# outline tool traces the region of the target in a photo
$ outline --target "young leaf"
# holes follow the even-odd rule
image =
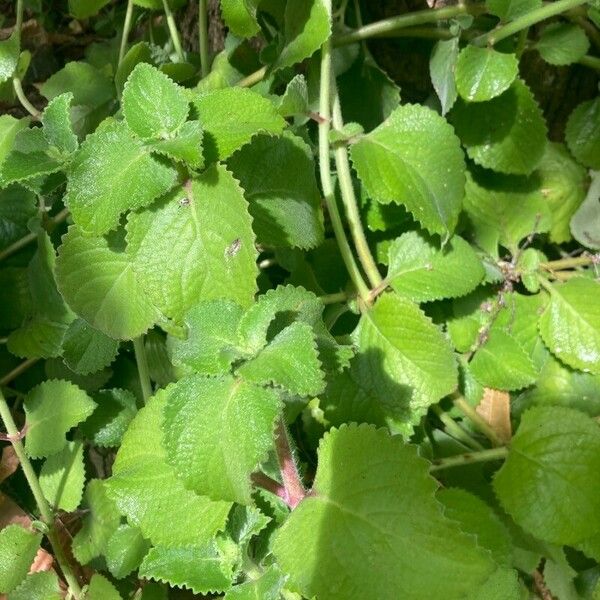
[[[249,381],[261,385],[272,385],[282,388],[292,394],[303,396],[315,396],[323,391],[325,383],[324,376],[319,359],[313,330],[309,324],[298,321],[288,326],[275,336],[272,341],[253,358],[245,363],[238,369],[238,373]]]
[[[204,146],[207,163],[226,159],[251,139],[256,133],[267,133],[278,134],[286,127],[286,122],[278,113],[276,108],[269,100],[250,90],[239,88],[226,88],[212,91],[204,94],[194,95],[192,101],[195,113],[205,131]]]
[[[449,237],[454,229],[464,194],[464,162],[458,139],[446,121],[432,110],[419,105],[405,105],[396,109],[384,123],[353,145],[351,149],[352,160],[360,178],[370,196],[378,202],[385,204],[392,202],[402,203],[428,231]],[[441,170],[439,164],[445,165]]]
[[[396,292],[417,302],[424,302],[465,295],[474,289],[484,277],[484,270],[481,261],[468,243],[458,236],[454,236],[441,250],[433,239],[423,233],[412,231],[404,234],[391,243],[388,250],[388,271],[386,279]]]
[[[82,319],[77,319],[69,325],[63,340],[63,359],[66,365],[73,371],[79,374],[86,375],[98,371],[112,363],[118,352],[119,342],[92,327]]]
[[[151,303],[146,292],[141,286],[138,278],[134,272],[131,257],[125,251],[123,240],[116,235],[109,238],[85,236],[78,226],[71,226],[64,238],[59,251],[56,268],[58,286],[67,303],[76,313],[96,329],[115,339],[132,339],[146,332],[158,320],[158,312]]]
[[[598,301],[600,294],[600,282],[582,277],[576,277],[564,283],[552,286],[550,302],[541,316],[539,323],[540,334],[551,352],[562,361],[573,368],[593,373],[600,373],[600,305]]]
[[[148,147],[153,151],[178,161],[184,162],[194,169],[198,170],[202,168],[204,164],[203,149],[203,131],[199,121],[188,121],[182,125],[173,137],[150,142]]]
[[[566,65],[576,62],[580,59],[588,52],[590,44],[586,34],[582,28],[577,25],[568,23],[551,23],[544,28],[539,39],[535,45],[536,48],[544,60],[550,64],[559,66]]]
[[[491,14],[495,15],[504,21],[510,21],[515,19],[542,6],[542,0],[486,0],[485,4]]]
[[[192,590],[194,594],[213,594],[225,591],[231,585],[233,578],[233,566],[226,555],[221,553],[216,543],[213,541],[203,546],[169,547],[158,546],[151,549],[144,559],[139,570],[140,577],[161,581],[176,587],[182,587]]]
[[[55,380],[48,380],[33,388],[24,400],[24,407],[26,416],[27,432],[25,440],[25,447],[30,457],[37,458],[46,457],[61,451],[67,444],[65,436],[68,431],[89,416],[94,410],[96,405],[86,393],[75,385],[67,381]]]
[[[18,587],[9,594],[8,600],[62,600],[63,596],[60,589],[58,577],[54,571],[42,571],[28,574]]]
[[[600,430],[593,420],[575,410],[559,407],[537,407],[529,410],[523,416],[518,430],[511,443],[508,457],[494,478],[494,488],[503,507],[519,525],[539,539],[560,545],[571,545],[581,541],[600,531],[600,498],[596,492],[600,483]],[[539,502],[539,498],[544,498],[544,502]]]
[[[249,579],[245,582],[235,586],[225,593],[224,600],[279,600],[281,590],[285,583],[286,577],[275,565],[270,565],[257,579]]]
[[[396,294],[388,293],[380,297],[372,309],[364,312],[354,335],[359,351],[357,358],[357,373],[363,386],[377,397],[394,399],[403,413],[403,420],[406,426],[405,433],[409,433],[429,406],[453,391],[457,384],[457,369],[452,352],[445,337],[414,303]]]
[[[585,166],[596,170],[600,169],[600,97],[590,100],[582,103],[574,109],[569,118],[566,126],[565,137],[569,149],[578,161]]]
[[[520,79],[516,79],[504,94],[486,102],[470,103],[458,101],[451,114],[453,124],[470,158],[479,165],[502,173],[513,174],[529,174],[537,167],[545,150],[547,129],[540,109],[528,87]]]
[[[12,33],[6,40],[0,41],[0,83],[3,83],[12,77],[17,67],[20,53],[20,32],[15,29]]]
[[[436,93],[440,101],[442,115],[445,115],[451,109],[455,102],[457,97],[457,92],[455,80],[455,74],[456,64],[459,53],[459,38],[457,37],[450,40],[441,40],[437,42],[432,51],[429,66],[431,80]]]
[[[150,548],[150,543],[143,538],[139,529],[126,524],[122,524],[117,528],[107,542],[104,553],[108,570],[116,579],[122,579],[139,567],[144,557]]]
[[[34,532],[16,524],[12,524],[3,528],[0,532],[0,593],[8,593],[17,587],[26,576],[38,550],[42,537],[40,533]]]
[[[308,87],[304,75],[298,73],[287,85],[284,93],[281,97],[278,108],[279,114],[284,117],[290,117],[294,116],[301,117],[305,117],[309,111]]]
[[[456,80],[456,85],[458,92],[463,99],[470,102],[478,102],[487,101],[498,96],[507,90],[516,78],[518,74],[518,58],[513,54],[507,54],[499,52],[491,48],[483,48],[472,45],[468,45],[461,51],[457,61],[455,74]]]
[[[600,172],[592,172],[592,182],[589,187],[587,195],[580,207],[571,220],[570,227],[573,237],[582,245],[595,250],[600,250],[600,217]]]
[[[122,600],[121,596],[116,589],[110,582],[110,581],[103,576],[97,573],[93,574],[85,596],[86,600]]]
[[[119,526],[121,517],[114,503],[106,494],[104,482],[98,479],[93,479],[88,483],[84,496],[84,504],[88,512],[84,518],[82,526],[73,538],[72,545],[73,554],[79,563],[86,564],[93,559],[105,554],[109,540]]]
[[[299,505],[276,534],[273,551],[279,564],[290,576],[295,588],[307,597],[332,598],[373,598],[391,600],[401,597],[426,598],[462,598],[483,584],[497,568],[488,552],[477,547],[473,538],[462,533],[457,525],[443,516],[440,505],[434,499],[435,484],[427,472],[427,465],[410,446],[404,445],[399,437],[392,437],[384,431],[367,426],[349,425],[330,432],[321,440],[317,473],[312,491]]]
[[[168,460],[188,489],[217,500],[226,500],[246,504],[250,502],[250,475],[272,446],[274,422],[279,412],[280,402],[274,391],[228,376],[216,379],[194,375],[186,377],[168,388],[165,394],[166,407],[163,431]],[[204,452],[196,452],[201,447]]]
[[[73,99],[73,93],[67,92],[52,99],[45,108],[41,118],[43,126],[43,133],[48,143],[56,148],[61,152],[68,154],[75,152],[78,147],[78,141],[71,124],[70,111],[70,106]]]
[[[139,63],[130,74],[124,87],[122,97],[122,109],[124,118],[130,130],[143,139],[154,138],[168,138],[178,130],[186,120],[189,112],[189,102],[185,90],[177,85],[166,75],[148,63]]]
[[[184,317],[184,323],[188,335],[184,339],[169,335],[167,342],[169,352],[175,365],[192,367],[196,372],[212,375],[224,374],[229,371],[232,363],[240,354],[237,348],[239,344],[237,329],[241,317],[244,311],[237,303],[224,299],[201,302],[189,310]]]
[[[201,300],[228,298],[244,306],[249,305],[256,290],[256,252],[250,218],[241,188],[229,172],[221,165],[214,165],[202,174],[174,191],[149,210],[131,215],[127,226],[128,256],[132,257],[135,272],[147,295],[164,314],[176,320],[181,320],[188,309]]]
[[[320,196],[315,176],[315,168],[310,147],[300,138],[285,131],[282,137],[258,136],[228,159],[228,166],[244,190],[244,194],[249,203],[249,210],[253,218],[253,227],[260,243],[270,246],[297,247],[305,249],[315,247],[322,242],[324,235],[323,217],[320,204]]]
[[[153,543],[170,546],[205,544],[225,525],[231,503],[215,502],[186,489],[172,467],[167,464],[162,431],[163,414],[170,387],[157,393],[136,416],[127,430],[113,466],[113,473],[106,483],[108,495],[114,499],[118,508],[127,518],[129,523],[139,528],[143,536]]]
[[[64,448],[59,453],[53,454],[45,460],[40,471],[39,480],[40,486],[50,505],[68,512],[76,510],[81,502],[83,495],[85,480],[85,472],[82,441],[76,442],[67,442]]]
[[[108,122],[102,127],[87,137],[74,157],[70,169],[66,194],[64,201],[69,208],[75,222],[86,235],[102,235],[117,227],[121,214],[129,210],[138,209],[151,203],[154,199],[168,191],[175,183],[176,172],[173,168],[155,159],[139,140],[135,139],[124,124],[119,122]]]

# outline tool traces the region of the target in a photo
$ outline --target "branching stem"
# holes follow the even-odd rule
[[[437,405],[432,406],[433,411],[443,424],[448,434],[475,450],[483,450],[484,446],[482,445]]]

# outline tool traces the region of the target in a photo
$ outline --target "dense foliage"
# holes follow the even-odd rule
[[[0,189],[0,413],[6,430],[1,466],[0,592],[12,600],[155,600],[202,597],[236,600],[599,599],[600,585],[600,96],[580,98],[564,120],[564,138],[549,137],[546,118],[522,71],[523,57],[536,52],[547,64],[565,69],[599,70],[600,8],[596,0],[499,0],[430,8],[369,22],[369,3],[325,0],[222,0],[219,7],[228,33],[223,48],[213,56],[208,35],[215,6],[169,0],[73,0],[63,3],[19,0],[4,16],[0,56]],[[371,37],[411,38],[428,57],[427,99],[411,103],[371,54]],[[25,33],[33,29],[54,49],[52,59]]]

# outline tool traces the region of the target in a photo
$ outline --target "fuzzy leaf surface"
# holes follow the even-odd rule
[[[73,99],[73,94],[68,92],[52,99],[45,108],[41,118],[43,126],[43,134],[50,145],[55,147],[60,151],[68,154],[76,151],[78,147],[78,142],[77,137],[73,131],[70,116],[70,106]]]
[[[54,571],[43,571],[28,574],[18,587],[9,594],[8,600],[62,600],[62,596],[57,575]]]
[[[545,61],[552,65],[561,66],[571,64],[582,58],[589,51],[590,43],[586,34],[582,28],[577,25],[568,23],[551,23],[545,27],[541,34],[540,39],[536,42],[535,47]]]
[[[63,359],[66,365],[74,372],[85,375],[98,371],[112,363],[118,352],[119,342],[92,327],[82,319],[77,319],[70,324],[63,340]]]
[[[144,557],[150,548],[150,543],[143,538],[139,529],[126,524],[122,524],[116,529],[108,540],[105,549],[105,558],[109,572],[117,579],[122,579],[139,567]]]
[[[566,142],[571,152],[579,162],[585,166],[593,169],[600,170],[600,97],[582,103],[573,110],[567,122],[565,134]]]
[[[0,593],[8,593],[17,587],[26,576],[37,552],[41,541],[41,534],[26,529],[20,525],[13,524],[7,526],[0,531]]]
[[[76,442],[67,442],[65,447],[59,452],[48,457],[41,468],[39,476],[40,487],[51,506],[70,512],[77,509],[82,500],[85,482],[85,471],[82,441]]]
[[[182,125],[173,137],[168,138],[155,141],[149,144],[149,148],[153,151],[173,159],[187,164],[194,169],[200,169],[204,165],[203,148],[203,131],[199,121],[188,121]]]
[[[457,92],[455,78],[455,70],[459,52],[459,38],[457,37],[450,40],[441,40],[437,42],[432,51],[429,66],[430,75],[432,83],[441,105],[443,115],[447,114],[454,104],[457,98]]]
[[[272,565],[265,570],[259,578],[247,581],[231,588],[224,596],[224,600],[278,600],[280,597],[280,592],[285,582],[285,577],[276,566]]]
[[[587,194],[583,202],[571,220],[570,229],[575,239],[582,245],[595,250],[600,250],[600,217],[600,172],[593,171],[592,174],[592,182],[589,187]]]

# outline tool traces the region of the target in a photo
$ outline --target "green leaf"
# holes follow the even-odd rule
[[[581,244],[589,248],[596,250],[600,250],[600,235],[597,234],[600,229],[600,172],[592,172],[592,182],[588,190],[587,196],[571,220],[570,229],[575,239]]]
[[[596,170],[600,169],[600,97],[579,104],[570,115],[566,125],[565,138],[570,151],[581,164]]]
[[[106,494],[104,481],[97,479],[93,479],[88,483],[84,496],[84,505],[88,511],[83,520],[82,527],[73,538],[72,545],[73,554],[80,564],[87,564],[93,559],[106,553],[107,543],[119,526],[121,517],[114,503]]]
[[[477,496],[461,489],[455,488],[439,490],[436,495],[438,500],[444,507],[444,515],[451,520],[455,521],[459,524],[462,531],[476,536],[478,545],[490,551],[495,561],[500,565],[511,566],[513,550],[512,540],[509,531],[489,505]]]
[[[119,342],[107,336],[103,333],[95,329],[81,319],[77,319],[70,324],[63,340],[63,359],[66,365],[74,372],[85,375],[96,372],[112,363],[118,352]]]
[[[485,4],[491,14],[495,15],[504,21],[510,21],[515,19],[542,6],[542,0],[486,0]]]
[[[81,502],[83,495],[85,480],[85,472],[82,441],[76,442],[67,442],[63,450],[47,458],[42,466],[39,476],[39,481],[41,489],[51,506],[70,512],[76,510]]]
[[[228,159],[228,166],[243,188],[253,220],[253,227],[259,242],[269,246],[297,247],[304,249],[315,247],[323,241],[324,231],[320,197],[315,175],[315,167],[310,147],[300,138],[286,131],[281,137],[258,136]]]
[[[503,507],[521,527],[541,540],[560,545],[573,545],[600,531],[600,496],[596,493],[600,485],[600,430],[593,420],[575,410],[559,407],[535,407],[523,415],[518,431],[512,439],[508,457],[494,478],[494,488]]]
[[[582,28],[577,25],[568,23],[551,23],[545,27],[535,45],[536,48],[544,60],[550,64],[559,66],[572,64],[580,60],[589,50],[590,44],[586,34]]]
[[[396,292],[417,302],[424,302],[465,295],[474,289],[484,277],[484,270],[481,261],[468,243],[458,236],[454,236],[441,250],[433,239],[423,233],[412,231],[404,234],[391,243],[388,250],[388,271],[386,279]]]
[[[491,100],[506,91],[511,85],[518,75],[518,58],[513,54],[507,54],[499,52],[491,48],[483,48],[472,45],[468,45],[461,51],[456,64],[455,78],[458,92],[463,99],[470,102],[479,102]]]
[[[20,525],[13,524],[7,526],[0,531],[0,593],[8,593],[15,589],[26,576],[38,550],[41,540],[41,534],[26,529]]]
[[[355,341],[358,346],[357,371],[362,386],[376,396],[394,402],[398,413],[402,412],[402,420],[405,424],[405,433],[410,434],[412,427],[426,411],[428,407],[453,391],[457,385],[457,367],[448,342],[439,330],[416,305],[399,295],[389,293],[381,296],[372,309],[363,313],[355,334]]]
[[[13,185],[0,191],[0,249],[4,249],[29,233],[27,225],[29,219],[35,216],[37,211],[35,194],[25,189],[18,185]]]
[[[12,115],[5,114],[0,116],[0,165],[2,164],[5,158],[13,147],[16,135],[30,124],[30,118],[15,119]]]
[[[286,127],[286,122],[278,113],[273,103],[251,90],[239,88],[226,88],[192,96],[192,101],[195,112],[205,132],[204,143],[206,162],[226,159],[251,139],[256,133],[267,133],[278,134]]]
[[[441,105],[441,112],[443,116],[451,109],[455,102],[457,97],[457,92],[455,80],[455,72],[456,64],[459,53],[459,38],[455,37],[450,40],[441,40],[437,42],[432,51],[429,66],[429,70],[432,83]]]
[[[8,39],[0,41],[0,83],[5,82],[13,76],[18,64],[20,52],[20,32],[15,29]]]
[[[324,0],[299,0],[294,2],[287,2],[285,8],[283,30],[283,47],[273,66],[273,70],[291,66],[313,55],[329,37],[331,32],[330,15]]]
[[[62,596],[57,575],[54,571],[42,571],[28,574],[18,587],[9,594],[8,600],[62,600]]]
[[[293,77],[291,81],[287,84],[285,91],[280,100],[278,110],[280,115],[284,117],[290,117],[294,116],[305,117],[309,111],[309,103],[307,82],[303,74],[298,74]]]
[[[52,99],[47,105],[42,114],[41,118],[43,126],[43,133],[48,143],[56,148],[61,152],[68,154],[75,152],[78,147],[78,141],[71,124],[70,111],[70,106],[73,99],[73,93],[67,92]]]
[[[66,301],[74,311],[96,329],[115,339],[132,339],[146,332],[158,319],[157,309],[151,303],[134,272],[131,257],[125,250],[123,241],[114,236],[108,239],[103,237],[87,237],[77,226],[71,226],[63,239],[63,243],[59,250],[56,268],[56,274],[59,288]]]
[[[74,157],[70,169],[66,194],[64,201],[69,208],[75,222],[85,234],[102,235],[117,227],[121,214],[127,211],[142,208],[174,186],[176,173],[173,168],[153,158],[140,141],[134,138],[123,123],[108,121],[106,125],[87,137]]]
[[[274,422],[280,408],[280,402],[274,391],[228,376],[215,379],[192,375],[167,388],[165,418],[163,430],[168,463],[172,464],[187,488],[217,500],[227,500],[245,504],[250,503],[250,476],[272,446]],[[196,448],[204,448],[203,452],[198,452]]]
[[[96,405],[84,391],[68,381],[54,380],[48,380],[33,388],[28,394],[24,401],[24,407],[26,416],[27,432],[25,440],[25,447],[29,456],[35,458],[46,457],[59,452],[65,448],[67,442],[65,436],[68,431],[89,416],[93,412]]]
[[[122,600],[121,596],[113,585],[103,576],[97,573],[93,574],[88,587],[85,598],[87,600]]]
[[[571,240],[571,233],[569,226],[572,217],[584,200],[588,181],[586,170],[575,162],[562,144],[548,143],[543,157],[538,168],[538,173],[541,178],[541,186],[542,192],[551,210],[552,225],[549,232],[551,241],[555,243],[563,243]]]
[[[238,373],[251,382],[261,385],[272,385],[282,388],[292,394],[303,396],[315,396],[322,392],[325,385],[324,374],[322,370],[315,341],[315,335],[310,325],[302,322],[294,322],[275,336],[272,341],[253,358],[245,363],[238,369]]]
[[[234,575],[232,566],[225,556],[221,554],[216,542],[211,542],[204,546],[190,546],[175,548],[169,548],[160,546],[152,548],[144,559],[139,570],[139,576],[164,582],[176,587],[183,587],[191,590],[196,594],[210,594],[222,592],[230,587]]]
[[[402,203],[429,232],[438,233],[445,237],[450,236],[456,224],[464,193],[464,162],[458,139],[446,121],[431,109],[416,105],[406,105],[398,107],[383,124],[361,139],[351,147],[352,160],[360,178],[370,196],[378,202],[386,204],[391,202]]]
[[[194,169],[200,169],[204,166],[203,147],[203,133],[201,125],[198,121],[188,121],[182,125],[173,137],[154,141],[148,146],[153,151],[178,161],[184,162]]]
[[[136,66],[140,63],[154,63],[155,48],[148,43],[143,41],[132,45],[127,51],[123,58],[118,65],[116,71],[114,79],[116,89],[121,94],[128,77]]]
[[[130,74],[124,87],[122,97],[122,109],[124,118],[130,130],[143,139],[150,138],[167,138],[179,129],[187,119],[189,108],[189,102],[185,90],[177,85],[166,75],[148,63],[139,63]]]
[[[486,102],[469,103],[459,100],[452,111],[452,121],[469,157],[476,163],[482,166],[502,173],[513,174],[529,174],[537,167],[545,150],[547,129],[540,109],[528,87],[518,78],[503,94]]]
[[[540,318],[539,329],[544,342],[553,354],[566,364],[576,369],[593,373],[600,373],[600,302],[600,282],[582,277],[576,277],[568,281],[551,287],[550,302]]]
[[[256,13],[259,0],[221,0],[221,6],[222,16],[229,29],[237,36],[244,38],[256,35],[260,30],[259,26],[256,19]]]
[[[224,600],[279,600],[281,590],[285,582],[286,578],[275,565],[270,565],[257,579],[251,579],[241,584],[232,587],[224,596]]]
[[[428,473],[426,461],[418,457],[414,448],[403,444],[401,439],[371,427],[350,425],[328,432],[320,443],[317,471],[312,492],[297,507],[277,533],[272,550],[284,572],[289,573],[294,586],[306,597],[333,598],[376,598],[380,600],[403,598],[464,598],[470,591],[480,587],[497,568],[488,552],[477,547],[473,538],[462,533],[457,525],[443,516],[440,505],[434,499],[435,483]]]
[[[131,215],[127,226],[128,256],[132,257],[135,272],[147,295],[165,315],[180,321],[189,308],[201,300],[228,298],[246,307],[250,304],[256,290],[257,258],[250,218],[241,188],[228,171],[221,165],[214,165],[202,174],[167,196],[157,205],[146,211]]]
[[[108,570],[116,579],[122,579],[139,567],[144,557],[150,548],[150,543],[143,538],[139,529],[126,524],[117,528],[107,542],[105,550],[105,557]]]
[[[474,377],[484,386],[501,390],[517,390],[535,383],[538,373],[529,357],[518,342],[507,332],[494,328],[490,333],[487,341],[476,351],[470,364],[471,371]]]
[[[143,536],[155,544],[172,546],[181,545],[201,545],[208,542],[217,531],[223,529],[231,503],[215,502],[186,489],[173,468],[167,464],[162,431],[163,414],[170,387],[154,395],[144,408],[139,411],[127,430],[113,466],[113,474],[106,484],[109,496],[115,500],[118,508],[127,518],[129,523],[139,528]]]
[[[107,4],[108,4],[110,0],[69,0],[68,7],[69,5],[69,13],[77,19],[85,19],[95,15]]]
[[[4,330],[9,330],[20,326],[24,321],[31,311],[31,300],[30,296],[26,269],[15,267],[5,267],[0,272],[0,306],[4,307],[0,314],[0,328]],[[2,226],[1,221],[2,217],[0,215],[0,229]],[[2,211],[0,198],[0,213]]]

